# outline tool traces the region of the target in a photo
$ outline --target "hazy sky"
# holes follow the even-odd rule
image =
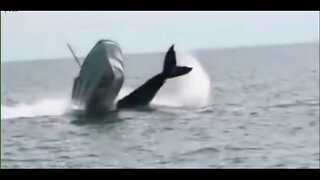
[[[184,49],[191,49],[227,47],[283,43],[310,42],[314,42],[319,41],[319,12],[251,12],[164,12],[79,12],[75,11],[71,12],[1,12],[1,61],[72,57],[66,45],[67,42],[71,44],[74,50],[78,56],[85,56],[99,39],[111,39],[117,41],[121,46],[124,53],[155,52],[166,51],[171,44],[175,43],[177,47]]]

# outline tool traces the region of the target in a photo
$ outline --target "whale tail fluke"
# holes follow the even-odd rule
[[[166,78],[172,78],[183,75],[189,73],[192,69],[192,68],[184,66],[177,66],[176,63],[176,55],[174,49],[174,45],[172,45],[169,49],[165,57],[163,70],[162,74],[164,74]]]
[[[158,91],[162,86],[168,78],[172,78],[183,75],[189,73],[192,69],[192,68],[184,66],[177,66],[176,63],[176,57],[174,49],[174,45],[172,45],[168,51],[165,57],[164,63],[163,70],[162,72],[156,75],[147,81],[128,95],[118,101],[117,106],[117,108],[129,108],[148,105],[152,100]]]

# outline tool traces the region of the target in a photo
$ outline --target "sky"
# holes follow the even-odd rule
[[[112,12],[108,11],[91,12],[67,11],[37,12],[27,11],[5,12],[1,11],[1,61],[48,59],[72,57],[66,44],[70,43],[77,56],[81,57],[85,57],[98,40],[103,39],[110,39],[118,42],[124,53],[165,52],[173,43],[177,47],[184,50],[246,46],[277,44],[308,42],[319,42],[319,11],[284,11],[286,12],[274,11],[269,12],[241,11],[236,12],[230,11],[198,11],[194,12],[180,11],[163,12],[129,11]]]

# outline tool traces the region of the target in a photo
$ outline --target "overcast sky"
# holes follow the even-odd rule
[[[78,56],[85,56],[99,39],[111,39],[117,41],[125,53],[156,52],[166,51],[171,44],[175,43],[177,47],[188,50],[206,48],[213,48],[258,45],[284,43],[311,42],[315,42],[319,41],[319,11],[311,12],[312,11],[303,12],[76,12],[19,12],[1,12],[1,61],[24,60],[72,57],[65,43],[70,43]]]

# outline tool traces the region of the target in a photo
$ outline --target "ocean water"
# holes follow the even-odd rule
[[[72,84],[80,68],[72,59],[61,59],[8,62],[1,62],[1,168],[8,168],[319,168],[319,44],[311,43],[300,44],[201,50],[190,52],[178,52],[178,63],[194,67],[190,74],[168,81],[151,104],[153,111],[121,111],[96,119],[73,116],[70,109],[70,100]],[[118,98],[125,95],[154,75],[161,71],[164,53],[151,54],[124,55],[125,73],[125,84]]]

